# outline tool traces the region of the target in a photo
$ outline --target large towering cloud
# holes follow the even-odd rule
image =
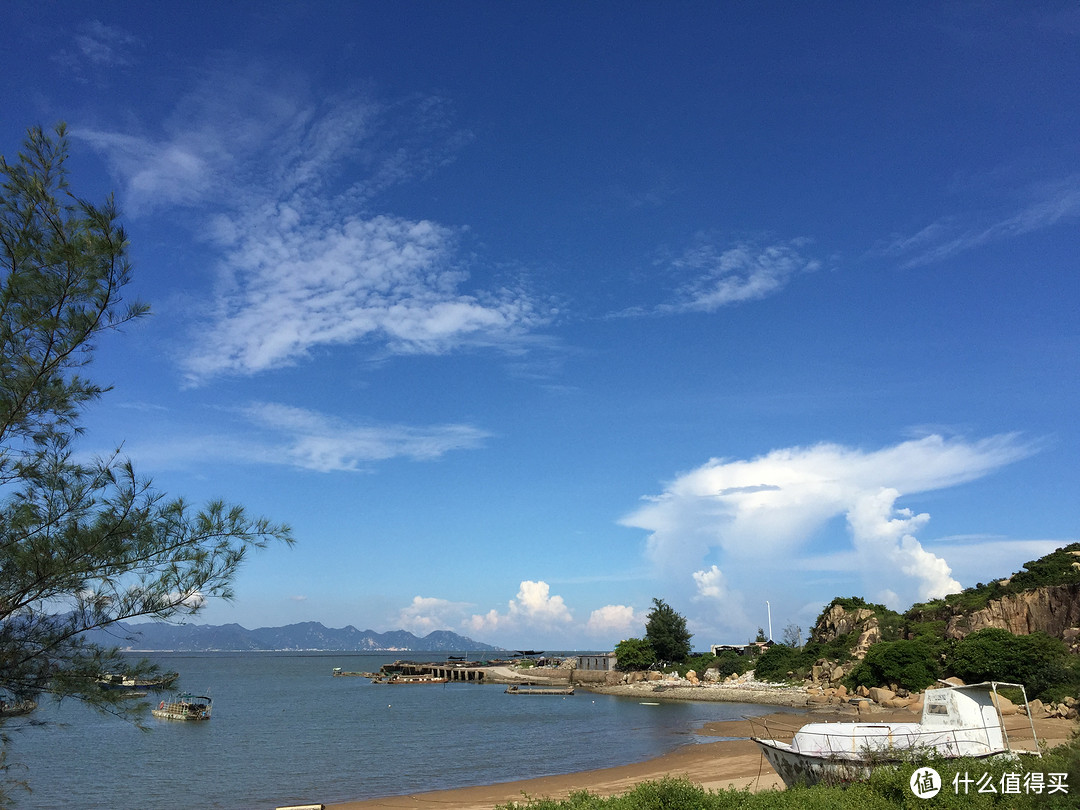
[[[737,594],[760,583],[762,574],[791,566],[799,557],[822,552],[812,541],[832,519],[846,517],[850,543],[845,551],[834,546],[827,550],[858,570],[871,595],[891,601],[934,598],[960,589],[945,559],[925,549],[915,536],[930,518],[896,506],[900,498],[972,481],[1030,453],[1032,449],[1010,434],[970,442],[933,435],[872,451],[830,444],[780,449],[750,460],[715,459],[672,480],[660,495],[647,497],[644,505],[621,521],[625,525],[647,530],[647,557],[666,579],[692,585],[695,596],[734,611],[741,610]]]

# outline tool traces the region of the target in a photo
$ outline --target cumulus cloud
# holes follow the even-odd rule
[[[466,603],[457,602],[433,597],[424,597],[417,595],[410,604],[400,611],[398,619],[400,627],[422,637],[436,630],[445,630],[457,625],[470,606]]]
[[[180,105],[160,138],[86,128],[73,133],[100,149],[124,183],[126,206],[137,214],[198,204],[194,226],[217,254],[218,283],[211,307],[195,319],[194,345],[181,362],[190,382],[199,383],[218,375],[248,375],[308,360],[314,350],[366,342],[387,353],[438,354],[467,345],[515,345],[549,316],[521,289],[470,287],[470,275],[459,263],[457,241],[461,233],[432,221],[369,212],[370,201],[389,187],[423,176],[448,159],[466,136],[452,130],[444,103],[433,98],[402,105],[384,105],[357,95],[314,101],[300,81],[247,68],[219,75],[194,92]],[[340,177],[361,178],[344,184]]]
[[[526,580],[521,582],[516,597],[508,602],[507,612],[501,614],[493,608],[486,614],[474,614],[468,622],[468,627],[475,632],[515,629],[546,629],[570,623],[574,618],[560,595],[550,595],[550,587],[547,582]]]
[[[915,537],[930,517],[895,507],[898,498],[973,481],[1034,451],[1011,434],[970,442],[933,435],[873,451],[828,444],[781,449],[751,460],[715,459],[670,481],[662,494],[647,498],[644,506],[622,520],[622,524],[648,531],[646,554],[660,572],[673,579],[684,577],[693,584],[693,596],[736,610],[740,597],[728,584],[757,583],[762,571],[779,569],[778,560],[793,560],[831,519],[845,516],[855,554],[846,558],[861,572],[864,582],[878,593],[890,588],[896,598],[932,598],[960,589],[945,559],[926,550]],[[701,567],[709,555],[720,556],[720,565]],[[732,566],[741,574],[733,581],[730,576]]]
[[[602,636],[619,635],[624,638],[633,633],[642,634],[645,620],[633,607],[625,605],[606,605],[591,612],[585,627],[587,633],[594,636]]]

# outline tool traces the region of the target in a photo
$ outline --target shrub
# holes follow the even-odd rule
[[[805,678],[816,656],[806,650],[799,650],[780,644],[776,644],[763,653],[755,662],[755,675],[757,679],[765,681],[785,681],[793,678]]]
[[[893,683],[913,691],[919,691],[935,683],[940,671],[934,651],[921,641],[898,640],[890,642],[881,642],[870,647],[865,657],[849,674],[846,684],[852,688],[863,686],[870,687]]]
[[[946,662],[946,670],[968,682],[998,680],[1022,683],[1031,697],[1050,696],[1051,690],[1065,686],[1075,686],[1076,669],[1070,665],[1067,649],[1064,643],[1041,632],[1018,636],[999,628],[986,628],[971,634],[958,642]]]

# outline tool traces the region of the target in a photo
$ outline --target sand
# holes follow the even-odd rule
[[[781,738],[785,730],[794,730],[806,722],[852,722],[852,713],[826,709],[781,712],[749,720],[708,723],[696,732],[707,737],[737,738],[686,745],[672,752],[644,762],[590,771],[482,786],[366,800],[327,804],[332,810],[373,810],[378,807],[402,810],[443,807],[461,810],[489,810],[500,804],[532,798],[562,798],[583,789],[602,796],[627,792],[640,782],[671,776],[684,777],[708,789],[745,788],[753,791],[783,788],[783,783],[748,737],[762,735],[764,723],[768,723],[769,735]],[[1050,747],[1067,742],[1078,727],[1077,722],[1058,719],[1036,720],[1036,734]],[[1008,719],[1007,728],[1011,740],[1018,746],[1031,737],[1027,717],[1019,715]],[[906,711],[874,713],[874,722],[911,722],[916,716]]]

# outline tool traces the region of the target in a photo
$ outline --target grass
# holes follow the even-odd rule
[[[935,759],[877,770],[869,781],[840,787],[819,786],[752,793],[746,790],[709,791],[685,779],[669,778],[641,783],[626,794],[602,798],[587,791],[575,792],[565,799],[558,800],[526,797],[523,801],[499,805],[497,810],[885,810],[927,808],[953,810],[1075,810],[1080,796],[1080,736],[1070,743],[1048,751],[1043,758],[1018,762],[965,759]],[[910,788],[910,780],[915,768],[930,764],[941,775],[942,788],[936,797],[926,799],[917,797]],[[1024,789],[1024,770],[1043,775],[1044,790],[1040,793]],[[1049,793],[1052,780],[1064,784],[1068,790]],[[1065,774],[1051,780],[1050,774]]]

